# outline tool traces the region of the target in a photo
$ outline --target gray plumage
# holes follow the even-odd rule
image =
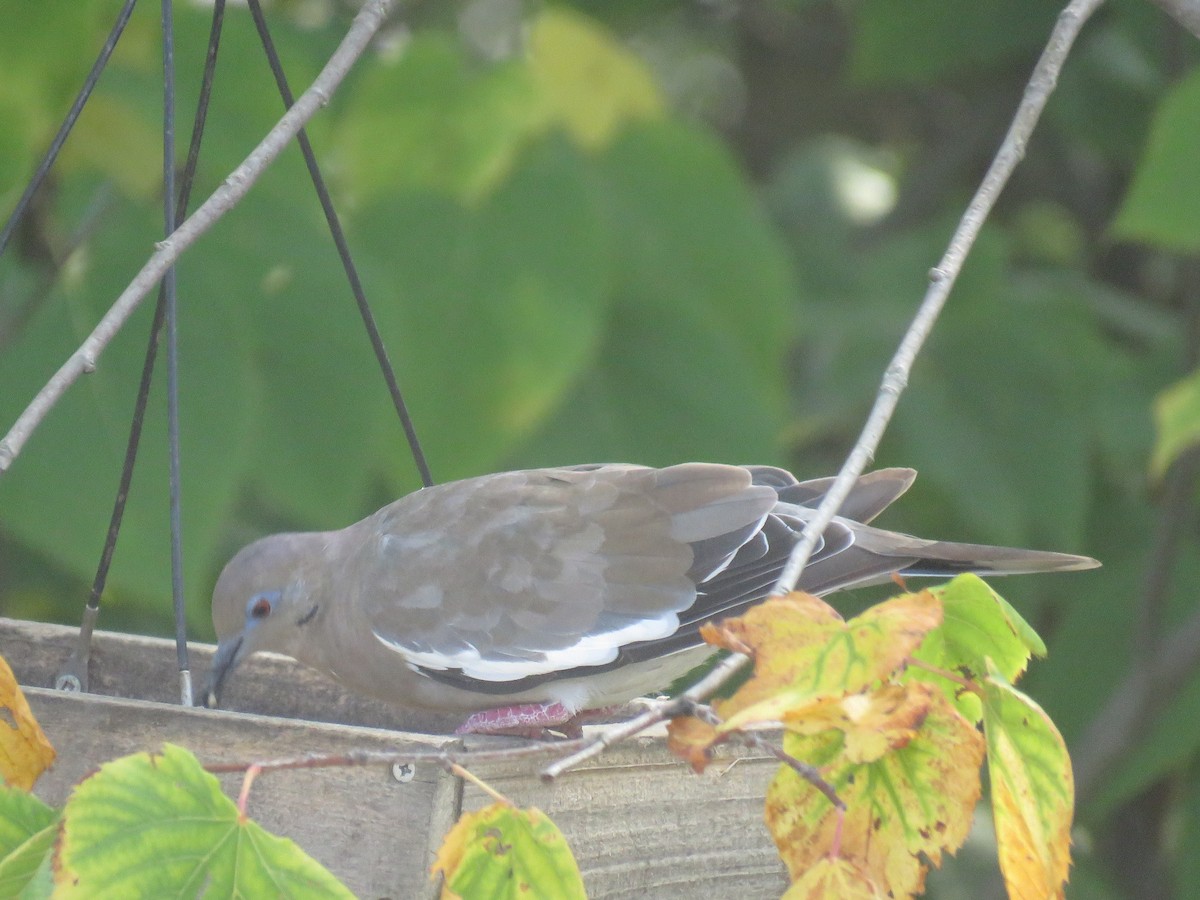
[[[242,660],[259,649],[290,655],[355,689],[402,705],[472,711],[519,703],[560,703],[571,712],[616,703],[665,686],[710,653],[697,634],[702,623],[737,614],[768,594],[798,537],[833,479],[800,482],[781,468],[690,463],[661,469],[613,464],[507,472],[416,491],[341,531],[272,535],[247,546],[225,567],[214,592],[213,619],[220,642],[207,695],[214,706],[223,682]],[[910,486],[916,473],[908,469],[886,469],[861,477],[811,557],[798,588],[817,594],[888,580],[892,576],[1028,573],[1085,569],[1099,564],[1083,556],[920,539],[866,525]]]

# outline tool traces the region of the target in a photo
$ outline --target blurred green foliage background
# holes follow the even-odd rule
[[[733,0],[541,3],[530,0],[409,2],[310,128],[437,480],[534,465],[623,460],[657,465],[692,459],[784,464],[803,477],[833,473],[854,439],[890,355],[969,196],[996,149],[1060,5],[1044,0]],[[1113,0],[1086,28],[1017,175],[974,250],[876,461],[920,469],[918,484],[883,524],[938,537],[1089,552],[1106,566],[1086,575],[1012,580],[1001,585],[1046,637],[1052,654],[1023,683],[1062,728],[1078,760],[1110,736],[1085,734],[1116,687],[1155,658],[1162,639],[1196,616],[1200,307],[1200,44],[1144,0]],[[342,527],[419,484],[297,151],[291,151],[179,265],[186,587],[194,634],[209,637],[208,594],[222,564],[240,545],[272,529]],[[6,429],[141,266],[160,233],[158,7],[139,9],[49,183],[0,266],[0,426]],[[77,622],[111,509],[151,312],[149,302],[102,357],[99,370],[69,391],[0,482],[0,614]],[[1148,702],[1155,712],[1119,765],[1083,787],[1073,897],[1200,897],[1200,679]],[[0,211],[11,209],[110,27],[117,0],[0,2]],[[158,390],[100,623],[151,634],[170,631],[165,426]],[[280,115],[280,103],[245,9],[229,9],[196,196],[206,196]],[[270,7],[276,42],[298,93],[340,40],[353,9],[330,0],[295,0]],[[194,105],[208,25],[206,9],[182,3],[176,13],[181,111]],[[986,897],[987,856],[970,846],[932,885],[940,897]]]

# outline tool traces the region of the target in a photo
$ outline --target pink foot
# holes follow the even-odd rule
[[[510,735],[532,738],[552,737],[552,731],[570,738],[576,738],[582,736],[582,723],[589,721],[608,718],[618,707],[608,707],[572,712],[560,702],[545,704],[524,704],[477,712],[468,717],[466,721],[456,729],[456,734],[477,734]]]
[[[570,727],[574,714],[561,703],[556,702],[548,704],[525,704],[477,712],[470,715],[464,723],[456,729],[456,734],[499,734],[529,737],[542,737],[545,730],[551,726],[572,736],[571,731],[578,733],[578,726]]]

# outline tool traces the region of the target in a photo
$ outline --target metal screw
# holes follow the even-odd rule
[[[80,692],[83,688],[80,680],[76,675],[70,674],[62,674],[56,680],[55,685],[56,689],[67,692]]]
[[[410,763],[394,763],[391,768],[392,775],[398,783],[405,784],[411,782],[415,776],[415,766]]]

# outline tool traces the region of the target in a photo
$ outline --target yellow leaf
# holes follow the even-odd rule
[[[520,897],[524,900],[584,900],[585,896],[579,868],[563,835],[549,818],[537,808],[519,809],[504,803],[494,803],[477,811],[464,813],[445,838],[431,869],[431,877],[444,876],[442,900]]]
[[[40,774],[52,764],[55,758],[55,751],[38,724],[6,661],[0,656],[0,772],[6,784],[29,791]]]
[[[1065,743],[1045,711],[993,670],[984,682],[984,727],[987,740],[989,776],[1000,866],[1011,898],[1021,900],[1063,897],[1070,866],[1070,833],[1073,816],[1074,793],[1073,774]]]
[[[845,859],[837,858],[825,858],[820,860],[803,874],[801,878],[793,883],[783,896],[782,900],[885,900],[886,896],[868,876]]]
[[[743,616],[723,620],[719,625],[707,624],[701,628],[701,636],[712,645],[733,651],[746,653],[755,656],[755,677],[752,689],[749,681],[738,693],[745,699],[740,706],[774,694],[780,689],[790,687],[808,677],[810,665],[816,654],[834,632],[845,624],[835,609],[817,597],[797,592],[786,597],[768,600],[752,608]]]
[[[710,760],[709,749],[720,740],[721,736],[713,725],[691,716],[682,716],[671,720],[668,724],[668,750],[688,762],[697,773],[703,772]]]
[[[447,887],[450,878],[457,870],[462,860],[468,842],[473,834],[483,811],[463,813],[455,823],[445,837],[430,868],[430,877],[434,878],[440,873],[444,878],[442,894],[443,900],[448,900],[455,896]]]
[[[806,709],[800,708],[788,712],[783,718],[784,726],[797,734],[814,735],[829,729],[841,731],[845,737],[845,754],[849,761],[859,763],[873,762],[888,752],[905,746],[916,735],[931,707],[934,686],[914,682],[909,684],[887,684],[876,690],[821,700]]]
[[[653,77],[645,65],[620,45],[613,36],[588,17],[561,7],[552,7],[541,13],[534,24],[530,40],[530,67],[554,115],[581,146],[598,150],[608,145],[628,121],[658,118],[662,113],[664,104]]]
[[[933,594],[926,592],[905,594],[878,604],[847,623],[819,598],[798,594],[760,604],[739,618],[724,621],[717,628],[720,646],[749,651],[755,658],[755,677],[718,709],[723,718],[730,718],[738,711],[787,691],[798,705],[825,697],[839,697],[865,689],[897,672],[928,632],[941,623],[941,606]]]
[[[881,695],[867,701],[847,699],[850,695],[869,693],[900,670],[928,632],[941,624],[941,603],[930,591],[902,595],[874,606],[846,623],[833,608],[815,596],[799,593],[761,603],[742,616],[701,628],[702,637],[716,646],[754,655],[754,674],[730,699],[713,704],[723,723],[715,729],[698,726],[673,725],[671,749],[698,769],[703,769],[709,747],[734,731],[784,720],[792,730],[811,714],[819,723],[807,733],[837,726],[830,717],[841,717],[848,730],[856,759],[872,758],[904,738],[902,734],[878,734],[878,721],[854,726],[854,715],[865,715],[864,701],[879,715],[884,707],[901,699],[920,704],[916,694]],[[903,711],[914,723],[920,719],[921,709],[914,706]],[[890,715],[901,714],[898,706]]]
[[[847,806],[838,847],[842,857],[890,897],[909,897],[923,889],[927,861],[939,866],[943,852],[954,852],[965,841],[980,792],[979,772],[985,745],[977,729],[960,716],[942,692],[933,689],[926,694],[931,704],[924,720],[906,744],[869,763],[852,762],[847,753],[845,736],[835,728],[809,738],[788,732],[783,746],[789,754],[814,766]],[[766,820],[792,878],[797,880],[834,850],[839,815],[827,798],[787,765],[781,767],[767,793]]]

